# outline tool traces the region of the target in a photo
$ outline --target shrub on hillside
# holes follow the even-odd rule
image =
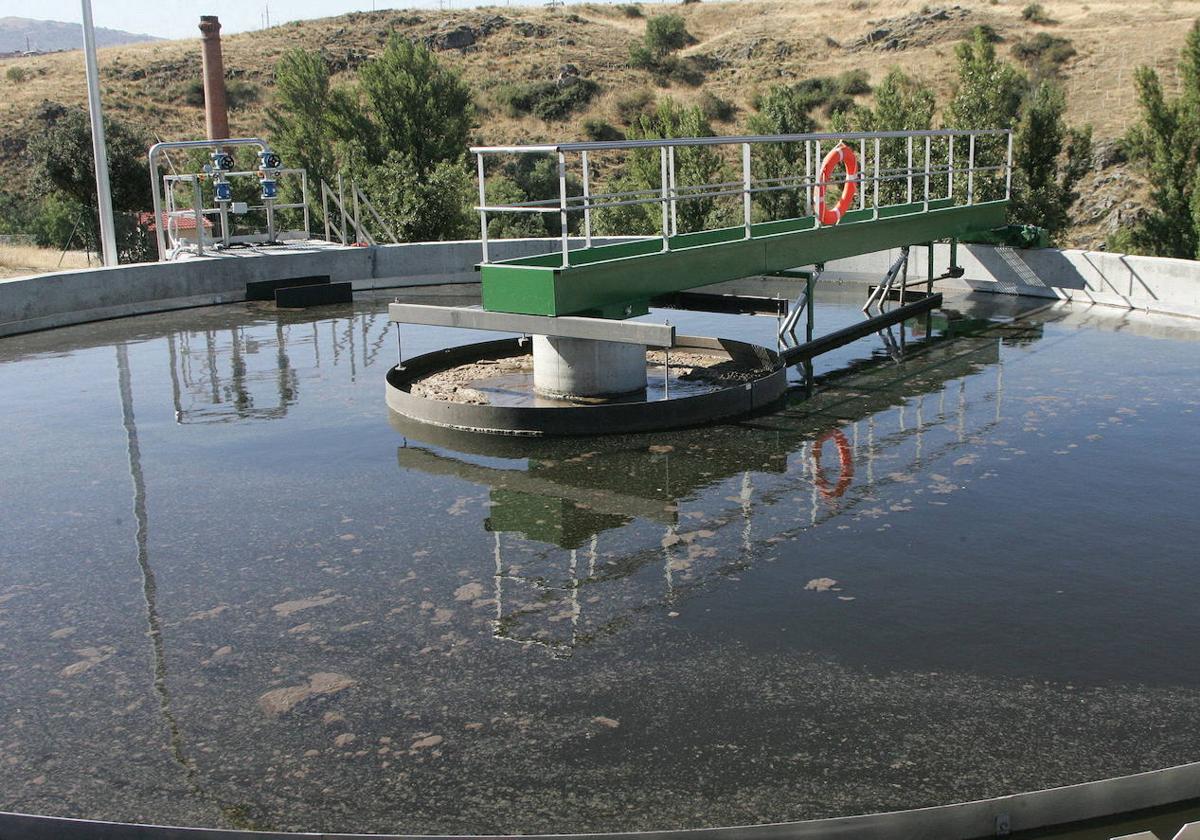
[[[583,122],[583,131],[590,141],[612,141],[625,139],[625,135],[619,130],[608,122],[600,118],[589,118]]]
[[[1022,11],[1022,18],[1027,21],[1032,23],[1046,25],[1056,23],[1048,14],[1043,6],[1040,3],[1034,2],[1025,6]]]
[[[1012,47],[1012,56],[1030,67],[1036,75],[1043,77],[1056,74],[1063,63],[1076,55],[1076,51],[1069,39],[1042,32],[1029,38],[1018,41]]]
[[[569,77],[558,81],[547,81],[507,84],[497,90],[497,99],[510,116],[533,115],[545,121],[561,120],[587,105],[600,89],[595,81],[578,77]]]

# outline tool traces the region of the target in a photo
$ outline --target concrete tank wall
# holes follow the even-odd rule
[[[362,248],[321,247],[309,249],[295,246],[286,253],[210,258],[58,272],[0,281],[0,336],[141,313],[243,300],[247,281],[328,273],[334,281],[351,281],[356,290],[479,282],[475,266],[481,255],[478,241],[393,244]],[[975,245],[958,247],[959,262],[967,270],[963,278],[938,281],[940,290],[960,289],[1080,301],[1200,318],[1200,262],[1073,250],[1040,249],[1024,250]],[[879,280],[897,254],[892,250],[829,263],[828,272],[853,278]],[[493,258],[502,259],[556,251],[561,243],[555,238],[490,242]],[[909,269],[910,279],[924,276],[927,248],[914,247]],[[939,275],[948,266],[949,246],[935,245],[935,269]]]
[[[1200,318],[1200,262],[1195,261],[1076,250],[1040,249],[1025,250],[981,245],[959,245],[958,262],[965,270],[963,278],[940,280],[936,286],[941,291],[960,289],[1086,302]],[[898,254],[898,249],[832,262],[826,267],[829,272],[843,276],[879,280]],[[928,248],[912,247],[908,276],[912,281],[926,276]],[[935,276],[944,273],[949,263],[949,245],[934,245]]]

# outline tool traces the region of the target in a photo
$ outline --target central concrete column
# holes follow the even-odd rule
[[[620,342],[534,335],[533,341],[534,383],[536,392],[549,396],[604,397],[645,390],[646,384],[646,346]]]

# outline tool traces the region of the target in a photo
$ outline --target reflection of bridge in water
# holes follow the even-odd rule
[[[973,334],[909,340],[903,365],[895,365],[886,350],[825,378],[815,394],[782,410],[737,424],[655,436],[649,450],[624,438],[554,441],[478,436],[399,423],[406,433],[458,451],[444,454],[412,443],[398,450],[400,467],[456,476],[489,488],[489,513],[482,526],[494,535],[495,637],[544,647],[561,656],[598,635],[613,632],[633,611],[671,604],[714,581],[743,572],[782,542],[838,518],[870,514],[882,486],[910,482],[914,472],[966,456],[988,444],[981,439],[1001,420],[1004,385],[1000,345],[1037,341],[1041,335],[1041,324],[975,324]],[[625,530],[631,523],[648,520],[662,525],[648,546],[645,531]],[[494,466],[495,457],[527,460],[523,470]],[[647,587],[645,574],[659,568],[660,584]],[[962,333],[962,322],[939,325],[944,333]],[[705,504],[705,512],[683,510],[684,506]]]

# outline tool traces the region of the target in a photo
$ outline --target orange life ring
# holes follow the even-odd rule
[[[814,444],[812,452],[812,460],[815,484],[822,495],[827,498],[841,497],[851,485],[854,474],[853,453],[849,441],[840,429],[833,429],[823,434]],[[839,455],[840,473],[836,486],[831,486],[821,469],[821,456],[823,444],[832,439],[835,443]]]
[[[858,161],[853,149],[843,143],[839,143],[823,159],[819,175],[819,182],[815,188],[815,207],[816,215],[821,225],[835,225],[842,219],[853,203],[857,190]],[[826,205],[826,192],[834,171],[839,164],[845,167],[846,175],[841,196],[836,205],[831,208]]]

